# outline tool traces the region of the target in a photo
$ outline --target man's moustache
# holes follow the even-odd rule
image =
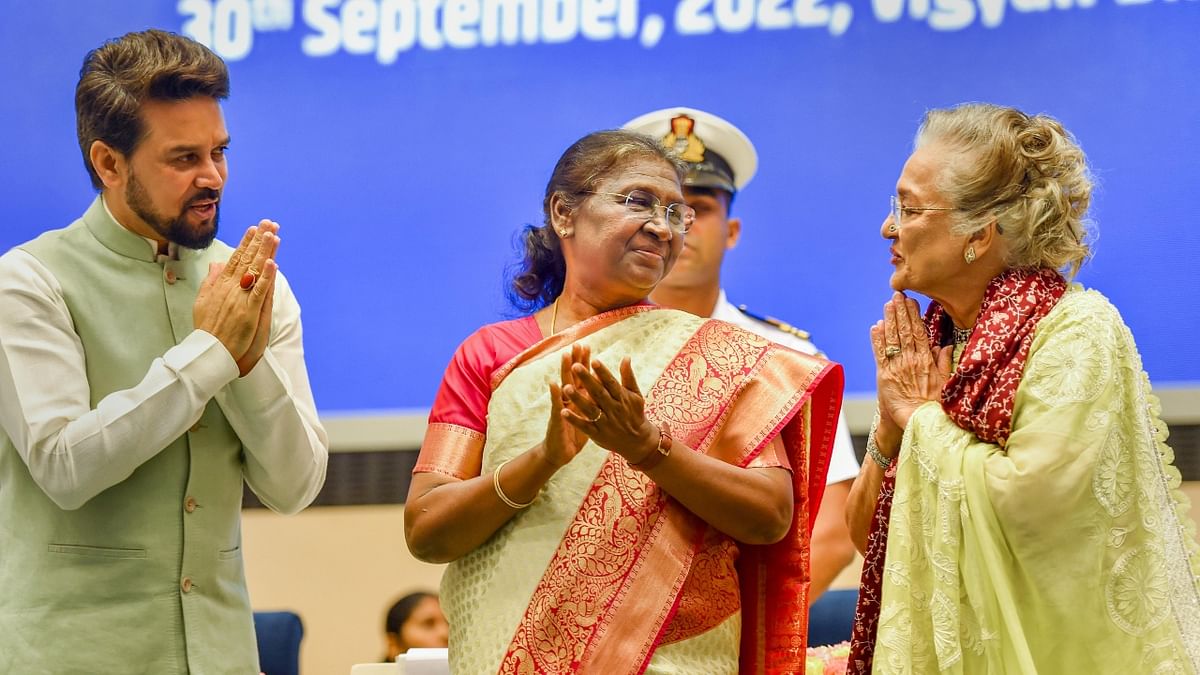
[[[186,203],[186,206],[190,206],[200,201],[212,201],[219,202],[220,194],[217,190],[206,189],[190,198]]]

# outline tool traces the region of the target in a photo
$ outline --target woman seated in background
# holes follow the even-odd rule
[[[785,349],[732,325],[650,305],[645,299],[674,263],[695,215],[681,194],[682,165],[654,140],[632,132],[594,132],[572,145],[559,160],[544,194],[544,225],[525,229],[525,261],[513,284],[521,303],[538,310],[525,318],[484,326],[458,347],[437,395],[405,509],[407,544],[419,560],[450,563],[442,582],[442,598],[451,627],[450,658],[453,672],[680,672],[735,673],[742,668],[796,670],[803,668],[809,531],[821,493],[841,397],[841,366]]]
[[[388,611],[385,618],[386,653],[384,661],[389,662],[395,661],[397,656],[405,653],[411,648],[431,648],[448,647],[448,625],[440,606],[438,595],[427,592],[414,592],[400,598]]]
[[[871,333],[877,364],[878,420],[868,440],[868,454],[846,509],[852,534],[866,555],[850,668],[851,673],[1195,673],[1200,665],[1200,563],[1163,424],[1131,334],[1112,305],[1099,293],[1068,282],[1088,255],[1086,219],[1092,187],[1083,151],[1056,120],[994,105],[970,104],[926,114],[881,233],[891,244],[894,294]],[[902,291],[916,291],[933,300],[924,317]]]

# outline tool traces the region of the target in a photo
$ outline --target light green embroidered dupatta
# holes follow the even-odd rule
[[[1011,435],[1005,447],[984,443],[951,422],[936,402],[924,405],[912,416],[904,437],[891,516],[874,673],[1200,673],[1200,587],[1197,583],[1198,549],[1161,420],[1130,333],[1111,304],[1098,293],[1072,289],[1039,324],[1015,401]]]

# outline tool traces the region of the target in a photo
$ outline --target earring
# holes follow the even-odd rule
[[[976,254],[974,250],[973,246],[969,246],[964,254],[964,258],[967,264],[972,264],[976,258]]]
[[[567,238],[568,234],[568,230],[566,229],[562,229],[558,231],[560,238]]]

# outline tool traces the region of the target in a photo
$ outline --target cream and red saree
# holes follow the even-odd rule
[[[783,348],[731,325],[645,304],[607,312],[534,344],[490,371],[484,428],[469,428],[473,417],[436,404],[417,471],[437,471],[463,478],[479,475],[542,441],[550,408],[548,384],[559,377],[559,355],[577,341],[585,341],[594,357],[613,367],[628,354],[646,399],[646,414],[654,423],[669,423],[678,442],[742,467],[785,466],[792,470],[795,501],[793,524],[783,542],[763,547],[741,545],[703,523],[617,455],[590,444],[549,482],[532,507],[520,513],[481,547],[450,565],[443,580],[442,603],[451,624],[451,664],[455,673],[549,673],[794,672],[803,669],[809,580],[808,545],[840,406],[842,378],[839,366]],[[457,367],[491,369],[500,359],[463,357],[467,340],[447,375]],[[476,396],[447,396],[445,383],[438,403],[480,399]],[[787,456],[776,456],[769,445],[780,436]],[[509,324],[528,336],[530,325]]]

